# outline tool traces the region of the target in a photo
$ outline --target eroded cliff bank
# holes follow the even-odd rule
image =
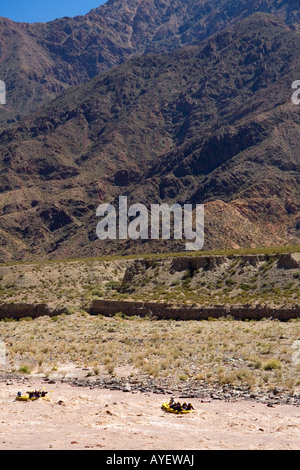
[[[52,316],[81,310],[93,314],[112,315],[119,313],[129,316],[137,315],[171,319],[198,319],[217,318],[229,316],[240,319],[259,319],[269,317],[286,320],[300,316],[300,252],[279,254],[187,256],[114,260],[87,260],[68,262],[4,266],[0,266],[1,294],[0,317],[20,319],[25,317]]]

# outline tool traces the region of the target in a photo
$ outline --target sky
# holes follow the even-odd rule
[[[88,13],[92,9],[97,7],[106,2],[106,0],[0,0],[0,17],[4,17],[9,18],[14,21],[31,23],[36,22],[45,22],[66,16],[71,17]]]

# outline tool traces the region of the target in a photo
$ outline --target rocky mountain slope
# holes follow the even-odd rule
[[[151,241],[140,244],[128,241],[119,244],[102,242],[96,238],[96,208],[100,202],[112,201],[126,193],[130,200],[148,205],[155,202],[206,203],[206,248],[294,244],[299,243],[300,209],[299,184],[299,108],[291,103],[291,83],[300,76],[298,53],[300,42],[300,33],[272,15],[258,13],[251,16],[196,46],[190,46],[174,52],[135,58],[63,93],[46,107],[0,134],[1,260],[48,257],[52,258],[99,255],[103,253],[176,250],[185,248],[182,242],[171,243]]]
[[[272,13],[297,29],[300,16],[298,0],[239,0],[234,2],[227,0],[109,0],[107,3],[91,11],[86,15],[73,18],[63,18],[44,24],[34,24],[16,23],[4,18],[0,18],[0,79],[6,81],[8,93],[8,104],[0,109],[0,121],[2,125],[13,122],[39,108],[70,86],[84,82],[100,73],[125,61],[132,56],[148,53],[159,53],[175,50],[188,45],[196,44],[255,12]]]

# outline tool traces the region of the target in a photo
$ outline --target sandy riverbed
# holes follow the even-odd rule
[[[0,450],[59,449],[150,450],[243,449],[300,449],[300,407],[285,405],[276,405],[270,408],[263,404],[252,401],[233,402],[215,401],[204,403],[197,399],[192,400],[196,412],[192,415],[180,416],[167,414],[161,410],[161,404],[170,398],[163,395],[125,392],[75,387],[59,382],[47,386],[47,390],[51,390],[49,401],[40,400],[28,403],[15,401],[16,391],[26,392],[28,388],[39,389],[46,385],[40,381],[32,381],[29,385],[14,381],[9,385],[0,383]]]

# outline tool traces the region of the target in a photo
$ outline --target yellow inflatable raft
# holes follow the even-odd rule
[[[165,411],[170,413],[179,414],[186,414],[191,413],[195,410],[184,410],[180,411],[172,409],[169,404],[170,403],[163,403],[162,408]]]
[[[43,388],[42,392],[41,390],[37,393],[39,393],[39,396],[35,396],[35,391],[28,391],[26,395],[22,395],[21,392],[18,393],[16,397],[16,401],[34,401],[40,399],[47,400],[50,398],[46,395],[48,395],[48,392],[45,392]]]
[[[37,397],[31,397],[30,399],[29,395],[21,395],[23,396],[18,396],[16,397],[16,401],[34,401],[38,399]]]

